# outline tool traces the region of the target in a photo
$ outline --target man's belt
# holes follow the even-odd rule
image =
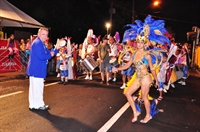
[[[110,56],[110,58],[117,58],[117,56]]]

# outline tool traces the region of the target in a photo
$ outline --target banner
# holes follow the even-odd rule
[[[7,49],[7,40],[0,40],[0,73],[4,72],[8,72],[21,70],[21,60],[19,54],[16,54],[13,59],[9,59],[8,57],[9,51]],[[18,41],[15,41],[17,47],[18,49]]]

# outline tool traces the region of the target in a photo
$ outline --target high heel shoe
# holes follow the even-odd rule
[[[137,121],[137,117],[136,117],[132,119],[132,123],[136,122]]]
[[[138,117],[141,113],[138,111],[137,112],[136,117],[132,119],[132,123],[136,122]]]
[[[149,122],[152,118],[152,116],[148,116],[144,117],[149,119],[146,120],[142,119],[144,120],[140,120],[141,123],[145,123]]]

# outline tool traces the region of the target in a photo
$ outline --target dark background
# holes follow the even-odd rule
[[[18,1],[14,0],[7,0],[12,4],[18,8],[44,25],[50,28],[50,32],[49,36],[51,41],[55,43],[57,38],[68,36],[72,36],[72,41],[78,43],[82,43],[87,34],[88,29],[91,28],[93,29],[96,36],[100,35],[103,36],[106,34],[106,30],[105,23],[109,21],[110,18],[109,9],[111,5],[111,0],[22,0]],[[148,14],[152,15],[154,19],[164,19],[166,24],[166,28],[174,35],[177,41],[186,41],[186,32],[192,31],[192,26],[196,26],[200,27],[200,0],[160,0],[161,4],[157,7],[149,6],[154,0],[135,0],[135,19],[139,19],[143,21]],[[121,37],[122,37],[125,29],[123,27],[125,24],[132,23],[132,0],[113,0],[113,8],[115,8],[116,13],[112,15],[112,36],[117,31],[119,32]],[[4,27],[3,30],[4,32],[11,33],[18,31],[24,31],[29,32],[32,34],[36,34],[38,29],[14,28]]]

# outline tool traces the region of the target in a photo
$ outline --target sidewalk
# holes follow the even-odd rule
[[[24,77],[21,72],[22,71],[14,71],[10,72],[0,73],[0,82],[12,79],[24,78]]]

